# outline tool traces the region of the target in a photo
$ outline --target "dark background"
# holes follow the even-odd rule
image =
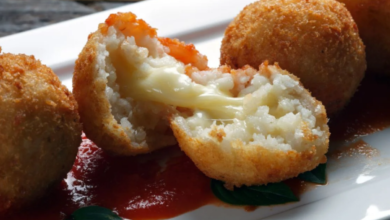
[[[61,0],[0,0],[0,37],[36,28],[82,16],[132,3],[133,1],[123,1],[119,2],[115,1],[83,1]]]

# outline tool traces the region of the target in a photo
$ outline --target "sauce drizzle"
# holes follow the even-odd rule
[[[356,93],[351,100],[351,102],[337,115],[331,118],[329,122],[331,137],[331,141],[350,141],[358,137],[367,135],[384,129],[390,126],[390,78],[373,77],[368,73],[362,82]]]
[[[372,147],[367,143],[361,139],[357,140],[357,141],[345,146],[341,147],[340,148],[333,151],[328,155],[330,158],[338,160],[347,157],[357,157],[362,156],[368,159],[370,159],[373,157],[379,156],[379,151],[376,149]]]
[[[211,191],[209,178],[199,171],[190,159],[182,153],[178,147],[173,147],[147,155],[132,157],[112,157],[84,137],[75,164],[65,180],[47,197],[22,212],[7,219],[63,219],[79,208],[84,206],[97,205],[105,207],[115,211],[122,217],[132,219],[157,219],[173,217],[200,207],[213,201],[214,197]],[[158,164],[162,160],[166,160],[166,164]],[[176,155],[170,159],[170,155]]]

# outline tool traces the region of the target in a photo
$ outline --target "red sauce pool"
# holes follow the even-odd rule
[[[210,179],[201,173],[195,166],[188,157],[181,152],[177,146],[158,151],[151,154],[132,157],[113,157],[105,153],[88,140],[84,138],[77,158],[72,170],[64,181],[44,198],[16,215],[5,217],[10,220],[58,220],[62,220],[78,208],[91,205],[99,205],[113,210],[123,217],[131,219],[159,219],[173,217],[198,208],[207,204],[220,204],[212,194],[210,186]],[[379,79],[371,77],[366,77],[348,106],[338,115],[330,119],[331,141],[350,141],[357,137],[378,131],[390,126],[390,79]],[[297,196],[316,186],[295,178],[285,181]],[[166,164],[157,163],[165,157]],[[256,207],[247,207],[248,212]]]
[[[122,217],[132,219],[154,219],[169,218],[192,210],[212,202],[214,198],[210,186],[210,179],[197,169],[191,160],[180,151],[178,147],[173,147],[147,155],[134,157],[111,157],[98,148],[89,140],[84,138],[75,163],[72,170],[58,188],[51,192],[48,197],[18,214],[8,218],[24,220],[35,219],[63,219],[77,209],[84,206],[97,205],[105,207],[115,211]],[[167,158],[166,165],[156,163],[162,158]],[[175,155],[174,157],[167,159],[171,155]]]
[[[354,142],[335,150],[330,153],[328,153],[328,157],[334,159],[339,160],[346,157],[357,157],[362,156],[368,159],[371,159],[372,157],[379,156],[379,151],[371,146],[363,140],[359,139],[358,141]]]
[[[298,178],[293,178],[283,181],[285,184],[289,186],[292,191],[294,195],[298,196],[298,197],[304,193],[311,190],[312,189],[316,188],[318,186],[325,186],[321,184],[317,184],[304,181]]]
[[[329,122],[331,137],[331,141],[350,141],[358,137],[367,135],[384,129],[390,126],[390,78],[384,78],[374,77],[367,74],[359,88],[357,92],[351,100],[351,101],[342,112],[336,116],[331,118]]]

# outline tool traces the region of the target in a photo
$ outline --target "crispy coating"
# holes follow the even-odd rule
[[[268,60],[272,63],[277,62],[284,69],[299,77],[304,86],[311,91],[313,95],[325,105],[329,115],[339,111],[348,101],[352,97],[364,75],[366,66],[364,46],[358,34],[358,29],[349,12],[342,4],[332,0],[260,0],[245,7],[226,29],[221,48],[221,64],[228,64],[235,68],[241,67],[247,64],[257,68],[263,61]]]
[[[217,179],[225,182],[227,188],[239,187],[243,185],[258,185],[281,181],[298,176],[300,173],[314,169],[318,164],[326,162],[326,154],[328,150],[329,140],[329,129],[327,125],[327,116],[324,105],[311,96],[305,88],[302,95],[310,98],[304,101],[311,106],[319,106],[315,114],[316,122],[324,132],[323,136],[324,140],[317,145],[312,145],[309,149],[299,152],[295,150],[291,150],[285,151],[278,149],[267,148],[257,144],[244,144],[241,140],[237,140],[232,143],[230,148],[223,147],[223,139],[226,135],[224,130],[215,127],[211,130],[210,135],[213,139],[204,139],[190,135],[183,127],[179,120],[175,119],[171,120],[171,126],[182,150],[186,153],[201,171],[211,178]],[[276,69],[281,74],[288,75],[295,80],[300,81],[297,77],[282,70],[278,65],[272,66],[266,63],[260,66],[260,74],[270,79],[270,73]],[[303,134],[305,142],[313,142],[320,137],[313,135],[309,129],[304,129]]]
[[[344,3],[354,19],[358,26],[360,35],[366,47],[367,61],[367,72],[370,73],[384,75],[390,75],[390,4],[390,0],[337,0],[340,2]]]
[[[95,67],[98,54],[97,50],[99,38],[101,37],[101,32],[97,32],[90,35],[87,43],[77,59],[74,71],[73,82],[73,93],[79,105],[79,112],[83,125],[83,130],[89,139],[90,139],[100,147],[106,150],[120,154],[135,154],[148,152],[151,150],[145,147],[132,148],[130,139],[111,113],[110,104],[105,94],[106,85],[106,81],[95,77]]]
[[[138,18],[132,13],[119,13],[115,14],[111,14],[104,23],[100,24],[98,30],[90,35],[87,43],[80,54],[75,66],[73,81],[73,93],[79,105],[79,111],[81,119],[83,123],[83,129],[87,136],[92,140],[100,147],[112,153],[120,155],[133,155],[150,152],[158,148],[155,146],[146,144],[135,146],[132,141],[118,121],[114,117],[111,112],[111,107],[105,92],[107,87],[107,79],[98,77],[99,68],[96,68],[99,57],[98,45],[106,35],[110,26],[114,27],[126,36],[133,36],[136,42],[140,41],[146,36],[152,38],[157,38],[157,34],[155,29],[151,27],[143,20]],[[200,69],[206,69],[207,58],[199,53],[192,45],[186,45],[181,41],[162,38],[158,39],[163,45],[171,49],[170,54],[186,64],[195,66]]]
[[[13,210],[42,196],[49,187],[62,179],[71,168],[74,162],[81,139],[81,126],[77,109],[77,104],[73,96],[60,81],[51,69],[42,64],[32,56],[9,54],[5,53],[0,55],[0,163],[0,213],[7,212]]]
[[[73,93],[79,105],[79,112],[83,125],[83,130],[89,139],[90,139],[100,147],[110,152],[120,155],[133,155],[150,152],[154,148],[147,146],[133,147],[129,138],[120,124],[115,119],[111,112],[111,107],[105,93],[107,81],[97,77],[95,65],[98,58],[98,52],[97,50],[99,39],[102,38],[102,33],[98,31],[90,35],[87,43],[77,59],[74,71],[73,82]]]
[[[282,181],[296,176],[303,172],[314,169],[321,162],[325,162],[326,159],[324,155],[327,151],[327,147],[317,151],[315,145],[311,149],[303,152],[290,151],[286,152],[279,150],[270,150],[260,146],[251,146],[245,145],[238,140],[233,146],[232,151],[228,154],[221,148],[219,143],[211,142],[205,142],[188,135],[177,123],[173,122],[171,126],[182,150],[186,153],[200,170],[206,175],[211,178],[217,179],[225,182],[227,187],[247,185],[258,185]]]

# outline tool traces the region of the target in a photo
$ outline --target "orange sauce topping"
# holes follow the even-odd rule
[[[176,39],[165,38],[159,37],[158,40],[165,46],[169,48],[169,50],[168,54],[173,57],[185,64],[190,64],[200,70],[204,70],[208,68],[207,64],[207,60],[208,61],[206,56],[200,54],[198,50],[196,50],[194,45],[192,44],[186,44]]]
[[[141,39],[145,37],[145,36],[149,36],[152,38],[156,37],[157,35],[156,29],[148,25],[145,21],[141,19],[137,19],[136,15],[130,12],[126,13],[122,13],[112,14],[106,19],[105,24],[108,26],[113,26],[118,30],[122,32],[125,36],[134,36],[135,40]],[[107,29],[104,25],[100,25],[99,28],[102,32],[104,34],[106,33]]]
[[[157,33],[156,29],[148,25],[145,21],[141,19],[137,19],[136,15],[130,12],[126,13],[122,13],[112,14],[106,19],[105,24],[100,24],[99,29],[103,34],[107,34],[108,28],[110,26],[114,26],[118,30],[122,32],[126,36],[133,36],[139,46],[139,40],[147,36],[153,38],[157,38]],[[207,57],[199,53],[200,52],[194,48],[196,47],[192,44],[186,44],[176,39],[165,38],[159,37],[158,39],[161,43],[163,45],[169,48],[168,54],[187,65],[191,65],[201,70],[208,69],[207,62]]]

